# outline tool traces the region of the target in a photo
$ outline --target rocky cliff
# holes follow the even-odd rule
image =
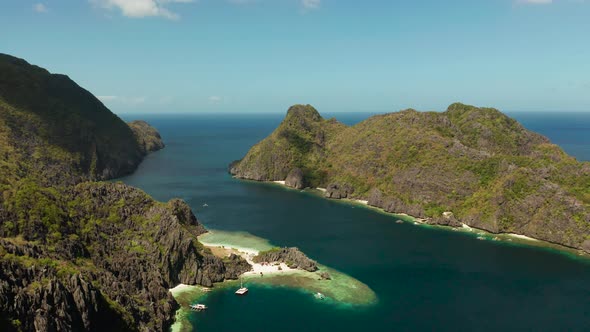
[[[263,251],[253,258],[253,262],[263,262],[272,263],[276,262],[285,263],[288,267],[292,268],[305,270],[311,272],[318,271],[317,263],[309,258],[302,252],[297,248],[293,247],[289,248],[285,247],[283,248],[274,248],[267,251]]]
[[[178,199],[160,204],[139,190],[119,183],[91,183],[85,182],[71,188],[62,196],[52,198],[51,206],[42,207],[31,201],[28,210],[16,209],[16,215],[7,220],[18,220],[18,225],[8,230],[5,224],[2,230],[4,238],[0,240],[0,261],[6,268],[0,274],[0,311],[19,322],[23,330],[105,330],[99,317],[111,315],[117,324],[110,328],[129,330],[166,330],[171,324],[177,305],[167,290],[181,283],[206,285],[236,277],[251,268],[246,262],[238,258],[222,261],[203,248],[196,238],[205,231],[186,204]],[[55,220],[46,221],[50,214],[56,216]],[[35,197],[37,193],[29,189],[27,193]]]
[[[251,267],[237,256],[222,260],[214,256],[198,242],[196,237],[205,231],[187,205],[178,199],[165,203],[157,202],[140,190],[118,183],[87,182],[96,179],[104,179],[131,172],[145,154],[163,146],[156,130],[141,122],[126,124],[113,114],[89,93],[65,76],[52,74],[23,60],[0,54],[0,331],[117,331],[122,330],[155,331],[168,330],[178,305],[167,290],[180,283],[210,285],[214,282],[236,277]]]
[[[44,142],[71,155],[75,159],[67,161],[68,167],[74,168],[77,172],[99,180],[121,176],[132,172],[141,161],[145,153],[145,142],[158,141],[141,134],[151,134],[144,130],[134,130],[142,142],[138,143],[131,128],[109,110],[91,93],[79,86],[66,75],[52,74],[42,68],[29,64],[25,60],[0,53],[0,111],[4,113],[11,112],[10,117],[4,117],[4,126],[11,126],[14,134],[30,140],[36,139]],[[143,125],[132,124],[133,128],[148,128]]]
[[[145,154],[159,150],[165,147],[161,137],[158,131],[147,123],[148,122],[138,120],[127,123],[133,132],[140,149],[143,154]]]
[[[353,126],[346,126],[333,119],[323,119],[315,109],[308,105],[297,105],[290,108],[284,120],[272,134],[251,148],[244,158],[230,165],[230,172],[237,177],[256,180],[273,181],[289,180],[285,184],[300,188],[304,184],[311,187],[324,187],[328,198],[350,198],[366,200],[372,205],[390,212],[405,213],[426,219],[430,223],[458,226],[462,223],[496,233],[513,232],[590,252],[590,163],[579,162],[542,136],[527,130],[515,120],[492,108],[481,108],[456,103],[441,113],[410,110],[375,116]]]

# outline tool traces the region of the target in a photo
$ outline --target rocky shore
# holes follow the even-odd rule
[[[314,272],[318,270],[317,263],[309,258],[297,248],[293,247],[290,248],[284,247],[282,248],[275,248],[265,251],[260,252],[255,256],[253,257],[253,261],[257,263],[269,263],[271,264],[276,262],[280,263],[284,263],[290,268],[306,270],[310,272]]]

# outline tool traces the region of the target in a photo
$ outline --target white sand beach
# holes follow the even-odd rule
[[[204,245],[211,250],[213,254],[219,257],[227,257],[233,254],[239,255],[243,258],[252,266],[252,270],[244,273],[243,276],[263,275],[290,272],[297,270],[287,266],[285,263],[269,262],[257,263],[253,261],[254,257],[258,255],[260,251],[250,248],[236,248],[230,247],[224,244],[208,243]]]
[[[180,293],[186,290],[191,289],[196,286],[192,286],[184,284],[180,284],[175,287],[168,290],[174,295]]]
[[[469,226],[463,223],[462,223],[461,227],[464,229],[468,230],[469,231],[473,231],[473,229]]]
[[[416,217],[403,213],[391,213],[395,215],[409,217],[414,219],[414,224],[419,225],[426,224],[428,220],[426,219]],[[538,242],[543,242],[543,241],[523,235],[512,233],[508,233],[504,235],[523,240]],[[369,206],[367,200],[353,199],[343,199],[344,201],[348,201],[364,205]],[[471,227],[463,223],[460,229],[465,231],[472,232],[477,229],[475,228]],[[314,189],[325,192],[328,190],[325,188],[318,187]],[[275,183],[280,184],[285,186],[285,181],[272,181]],[[260,272],[267,273],[262,270],[259,270],[258,274]],[[255,267],[258,272],[259,267]],[[267,272],[272,274],[272,271]],[[457,230],[455,227],[453,230]],[[445,227],[444,225],[440,227]],[[379,210],[383,211],[382,209]],[[510,239],[507,240],[510,241]]]
[[[531,241],[540,241],[540,240],[523,235],[512,233],[506,234],[512,237],[514,237],[520,239]]]

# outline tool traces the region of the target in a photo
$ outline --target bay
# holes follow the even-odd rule
[[[285,114],[200,114],[196,115],[145,115],[129,117],[147,120],[159,130],[167,145],[165,149],[148,156],[136,172],[121,180],[142,189],[159,200],[165,201],[177,196],[187,201],[199,219],[207,228],[229,231],[246,231],[281,246],[296,246],[317,261],[354,277],[371,287],[378,297],[377,303],[367,307],[353,307],[329,304],[316,300],[304,292],[291,289],[254,286],[247,297],[236,297],[231,290],[211,293],[205,300],[210,309],[206,312],[192,314],[191,319],[199,331],[387,331],[567,331],[590,331],[590,263],[550,250],[477,240],[475,237],[440,229],[417,227],[408,223],[396,224],[391,216],[348,204],[322,199],[310,194],[282,188],[276,185],[237,180],[227,174],[227,164],[245,154],[251,146],[265,137],[280,123]],[[590,160],[590,115],[583,113],[514,113],[509,113],[529,128],[545,135],[581,160]],[[371,115],[366,113],[329,114],[350,125]]]

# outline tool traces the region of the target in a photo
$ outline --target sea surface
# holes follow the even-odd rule
[[[162,202],[178,196],[189,203],[199,219],[207,228],[229,231],[245,231],[268,240],[275,245],[298,247],[314,259],[362,281],[377,294],[378,301],[373,305],[363,307],[345,306],[316,300],[306,292],[292,289],[252,286],[248,296],[236,297],[232,289],[210,293],[204,301],[211,308],[205,312],[192,314],[190,319],[200,332],[215,331],[572,331],[590,331],[590,262],[548,249],[478,240],[473,236],[447,230],[419,227],[408,223],[396,224],[393,217],[361,207],[320,198],[312,194],[285,189],[276,185],[237,180],[227,174],[227,165],[245,154],[251,146],[265,137],[280,123],[285,114],[196,115],[159,115],[123,116],[127,120],[140,118],[148,121],[160,131],[167,145],[165,149],[148,156],[135,173],[121,181],[141,188]],[[513,112],[509,113],[530,129],[542,133],[580,160],[590,160],[590,113],[525,113]],[[368,113],[328,114],[349,125],[369,117]]]

